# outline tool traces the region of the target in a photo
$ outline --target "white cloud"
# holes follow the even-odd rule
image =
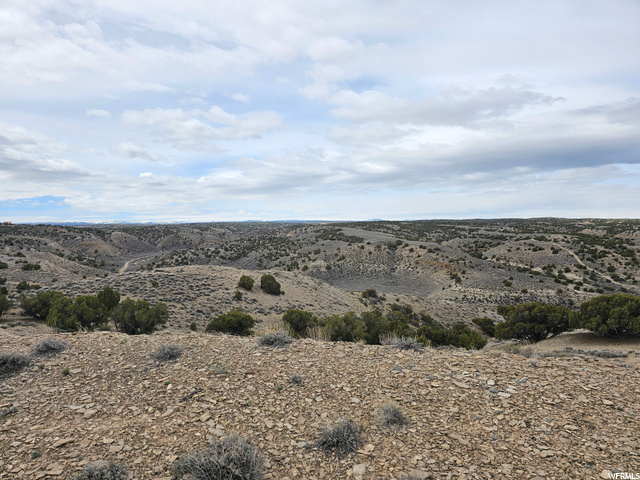
[[[88,109],[90,110],[86,110],[85,115],[89,117],[107,118],[111,118],[111,115],[109,111],[101,109]]]
[[[194,218],[194,210],[254,213],[294,212],[304,218],[355,217],[427,215],[430,210],[453,216],[461,212],[551,213],[555,201],[559,212],[622,211],[621,192],[637,200],[638,178],[629,174],[640,161],[639,3],[629,0],[555,2],[492,0],[485,3],[407,0],[403,2],[291,0],[225,2],[129,0],[6,0],[0,3],[0,86],[4,104],[0,112],[0,198],[23,198],[37,192],[66,197],[69,206],[103,212],[126,211],[157,218],[171,197],[173,219]],[[590,187],[601,197],[585,198]]]
[[[234,100],[244,103],[249,103],[250,99],[249,95],[238,92],[235,93],[230,96]]]
[[[144,145],[141,145],[134,142],[123,142],[116,145],[110,146],[110,152],[121,156],[127,158],[140,158],[144,160],[152,161],[156,161],[159,159],[148,152]]]
[[[197,110],[185,111],[181,109],[146,109],[141,111],[131,110],[123,111],[122,120],[127,125],[142,127],[149,126],[159,128],[158,134],[167,141],[171,142],[174,147],[180,149],[201,149],[218,148],[211,145],[212,141],[240,139],[256,139],[265,133],[283,127],[280,115],[273,111],[251,112],[238,115],[229,113],[214,105],[208,110]]]

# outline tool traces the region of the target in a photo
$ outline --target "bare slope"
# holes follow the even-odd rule
[[[412,471],[419,478],[541,478],[558,479],[595,478],[607,471],[636,472],[640,469],[638,430],[640,371],[621,362],[590,358],[530,359],[508,354],[438,350],[405,353],[389,347],[298,341],[286,349],[256,348],[255,339],[216,335],[164,333],[138,337],[102,332],[62,336],[72,347],[55,357],[39,359],[17,376],[0,381],[0,407],[11,412],[0,417],[0,479],[70,479],[91,461],[109,459],[126,464],[136,479],[170,480],[170,466],[180,455],[203,447],[212,435],[223,436],[235,431],[262,449],[265,460],[265,479],[396,479]],[[364,440],[359,451],[341,458],[324,453],[314,445],[320,429],[345,416],[363,425]],[[380,428],[377,408],[386,401],[395,403],[410,421],[406,427]],[[0,351],[28,352],[44,336],[1,335]],[[181,345],[185,351],[177,363],[156,364],[150,356],[158,346],[171,343]],[[305,376],[300,386],[288,382],[293,374]]]

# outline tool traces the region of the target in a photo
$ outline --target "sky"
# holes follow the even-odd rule
[[[636,0],[272,0],[268,2],[253,0],[0,0],[0,222],[196,222],[262,220],[338,220],[533,217],[640,218],[640,2]]]

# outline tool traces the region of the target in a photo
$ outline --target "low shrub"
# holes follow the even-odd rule
[[[41,341],[34,347],[34,351],[39,355],[55,355],[63,351],[69,347],[69,345],[66,341],[50,336]]]
[[[203,451],[182,456],[172,465],[172,470],[178,479],[201,480],[261,480],[263,476],[263,462],[262,455],[259,449],[234,433],[222,440],[213,437],[210,445]]]
[[[317,321],[316,317],[312,313],[299,309],[290,309],[285,312],[282,318],[283,321],[295,336],[300,337],[306,337],[310,328],[316,325]]]
[[[274,276],[269,274],[266,274],[261,276],[261,289],[266,293],[274,295],[281,295],[281,285],[277,281]]]
[[[327,452],[334,452],[341,455],[357,451],[363,441],[361,433],[362,428],[350,419],[342,419],[337,422],[323,429],[316,443],[321,448]]]
[[[536,342],[563,332],[570,329],[570,318],[574,315],[571,309],[560,306],[542,305],[536,302],[515,305],[498,305],[498,312],[506,320],[495,325],[495,337],[499,339],[515,339]]]
[[[39,270],[41,269],[41,265],[33,263],[26,263],[22,265],[21,269],[25,271]]]
[[[31,359],[28,355],[16,353],[4,353],[0,355],[0,378],[12,376],[31,364]]]
[[[248,336],[253,333],[251,329],[254,325],[255,321],[252,316],[243,312],[242,309],[236,309],[224,314],[220,315],[211,320],[206,327],[205,332],[215,331],[235,335],[244,336]]]
[[[362,292],[362,298],[366,298],[364,299],[371,298],[376,299],[378,298],[378,294],[376,290],[374,289],[368,289]]]
[[[196,330],[197,332],[197,325],[196,321],[192,321],[190,325],[190,330],[195,332]]]
[[[129,335],[146,334],[152,333],[161,325],[166,324],[168,317],[168,309],[166,305],[161,302],[154,306],[148,302],[141,300],[126,299],[116,306],[111,313],[116,329]]]
[[[289,379],[289,383],[293,385],[301,385],[304,380],[304,376],[299,374],[293,374]]]
[[[626,293],[617,293],[608,295],[601,295],[581,304],[579,312],[574,313],[570,323],[573,328],[586,328],[600,336],[623,337],[640,335],[640,296]]]
[[[239,280],[237,286],[245,289],[246,290],[252,290],[254,283],[254,279],[251,277],[247,275],[242,275]]]
[[[472,349],[482,349],[487,344],[487,340],[480,334],[463,323],[456,323],[449,328],[446,333],[446,344],[471,350]]]
[[[323,330],[331,341],[336,341],[355,342],[365,338],[366,334],[366,325],[364,321],[356,316],[355,312],[348,312],[342,316],[338,315],[334,315],[325,318],[321,321]]]
[[[74,480],[126,480],[129,478],[125,467],[113,461],[98,461],[100,462],[95,462],[86,466],[82,473],[74,477]]]
[[[158,362],[164,362],[176,360],[182,355],[183,349],[179,345],[171,344],[163,345],[159,347],[151,354],[152,358]]]
[[[1,316],[12,307],[12,303],[4,294],[0,294],[0,316]]]
[[[420,342],[414,338],[410,337],[400,337],[392,336],[390,338],[386,338],[383,343],[381,339],[381,344],[391,345],[396,347],[401,350],[412,350],[420,352],[424,350],[424,345]]]
[[[408,422],[406,418],[402,413],[400,409],[397,405],[390,403],[386,403],[381,405],[379,410],[378,417],[380,426],[387,428],[390,428],[394,426],[399,426],[406,425]]]
[[[64,297],[62,292],[53,290],[55,291],[38,292],[35,296],[21,296],[21,307],[26,315],[42,320],[46,320],[52,305],[57,299]]]
[[[109,312],[113,310],[119,303],[121,298],[119,293],[110,288],[111,287],[105,286],[97,295],[98,300],[102,303]]]
[[[279,347],[282,348],[286,347],[295,340],[285,332],[271,332],[264,335],[258,339],[257,344],[259,346]]]
[[[478,326],[485,334],[493,338],[495,334],[495,324],[493,319],[486,317],[480,318],[475,318],[471,321]]]

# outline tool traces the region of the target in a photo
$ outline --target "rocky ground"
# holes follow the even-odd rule
[[[623,346],[633,352],[626,358],[607,359],[566,350],[567,338],[546,350],[565,351],[565,356],[517,355],[500,352],[499,345],[480,352],[449,350],[401,351],[393,347],[298,340],[287,348],[257,347],[255,338],[165,331],[148,336],[131,336],[110,332],[54,334],[69,343],[69,348],[56,356],[33,356],[33,363],[17,375],[0,380],[0,479],[70,479],[91,462],[110,459],[127,466],[133,479],[171,480],[171,465],[182,455],[203,448],[212,436],[224,437],[234,431],[258,446],[264,457],[265,479],[398,479],[410,473],[415,478],[569,479],[607,478],[608,472],[640,473],[639,426],[640,371],[637,364],[638,341]],[[320,431],[343,417],[362,425],[363,439],[358,451],[341,457],[323,451],[316,444]],[[0,351],[33,354],[33,347],[51,333],[42,326],[17,326],[1,330]],[[408,418],[407,426],[380,427],[379,406],[391,402]],[[160,346],[178,344],[184,353],[177,361],[158,363],[151,356]],[[300,384],[290,383],[293,374],[304,377]]]

